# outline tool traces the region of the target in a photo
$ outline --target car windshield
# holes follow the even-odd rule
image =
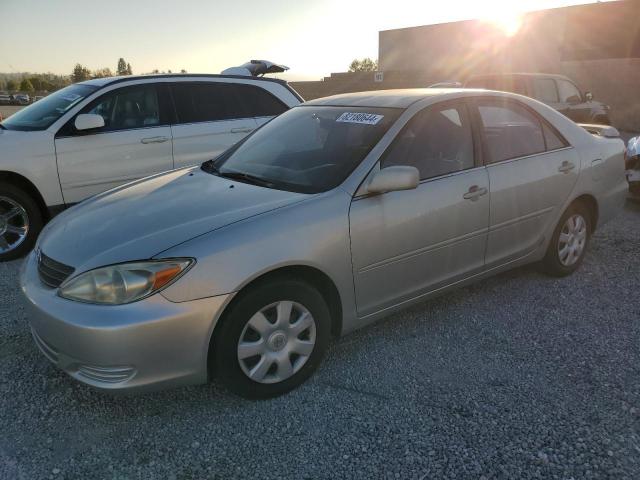
[[[97,89],[93,86],[76,84],[67,87],[49,95],[44,98],[12,115],[1,123],[3,127],[9,130],[17,130],[26,131],[43,130],[47,128],[57,120],[70,109]]]
[[[317,193],[329,190],[341,184],[372,149],[397,118],[402,110],[391,108],[300,106],[287,111],[258,130],[244,141],[214,161],[205,163],[202,169],[218,175],[273,188],[304,193]]]

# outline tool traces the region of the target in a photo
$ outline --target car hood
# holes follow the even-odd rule
[[[306,199],[309,195],[266,188],[229,180],[207,173],[195,166],[162,174],[118,188],[92,198],[64,212],[44,229],[37,246],[48,256],[59,262],[72,266],[78,271],[84,271],[100,266],[121,262],[151,258],[173,246],[227,225]]]

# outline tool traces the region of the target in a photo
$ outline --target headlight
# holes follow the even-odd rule
[[[191,259],[170,259],[165,260],[140,262],[121,264],[98,268],[79,275],[68,280],[61,285],[58,293],[61,297],[81,302],[111,305],[119,305],[133,302],[154,294],[177,279],[195,262]]]

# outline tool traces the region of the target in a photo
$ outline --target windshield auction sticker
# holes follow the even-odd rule
[[[363,113],[345,112],[336,119],[336,122],[347,123],[351,123],[372,125],[376,125],[385,116],[381,115],[369,113]]]

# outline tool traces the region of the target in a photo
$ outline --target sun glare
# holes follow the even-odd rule
[[[492,24],[499,29],[500,29],[505,36],[511,37],[517,34],[521,27],[523,21],[522,14],[517,12],[496,12],[490,16],[487,16],[485,20]]]

